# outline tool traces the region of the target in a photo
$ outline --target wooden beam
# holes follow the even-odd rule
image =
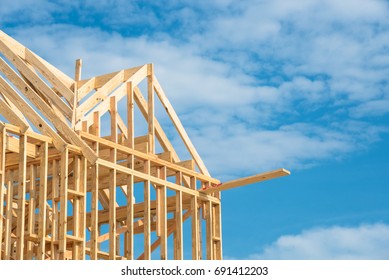
[[[98,232],[98,191],[99,179],[98,181],[99,175],[99,165],[97,162],[96,164],[92,166],[92,187],[91,216],[91,232],[90,237],[91,243],[90,258],[93,260],[97,260],[98,242],[97,244]]]
[[[154,117],[155,113],[154,104],[154,86],[153,79],[154,75],[153,64],[148,64],[148,115],[148,119],[147,117],[148,125],[148,135],[150,135],[149,142],[149,144],[150,152],[154,154],[155,152],[155,132]]]
[[[182,260],[183,258],[183,226],[182,213],[183,209],[182,202],[182,191],[177,191],[176,194],[175,216],[176,229],[175,232],[174,237],[175,245],[174,243],[175,253],[175,259],[178,260]]]
[[[61,95],[65,97],[68,102],[71,103],[74,97],[74,93],[68,88],[56,74],[52,72],[50,68],[32,52],[28,49],[26,49],[26,59],[30,64],[34,65],[45,78],[58,90]]]
[[[147,159],[158,165],[164,165],[173,170],[182,172],[184,175],[197,177],[197,179],[212,183],[213,184],[220,184],[220,181],[214,178],[210,177],[189,169],[180,166],[180,164],[168,162],[168,161],[161,159],[156,155],[148,154],[143,153],[136,150],[132,149],[102,138],[97,137],[88,133],[79,132],[82,138],[95,142],[108,147],[115,148],[121,153],[132,154],[138,158],[143,160]],[[98,160],[102,160],[101,158]]]
[[[126,207],[127,209],[127,218],[126,222],[127,226],[125,247],[126,249],[126,256],[128,260],[133,260],[134,258],[134,228],[133,224],[134,220],[134,203],[135,205],[134,196],[134,177],[131,173],[131,175],[127,175],[127,203]],[[127,166],[129,169],[133,169],[134,163],[134,155],[129,155],[127,161]]]
[[[127,132],[128,146],[133,149],[135,144],[134,141],[134,95],[133,84],[131,81],[127,83],[127,112],[128,110],[127,119]]]
[[[43,101],[31,87],[26,83],[0,58],[0,67],[6,75],[29,99],[45,116],[58,130],[66,138],[73,144],[81,148],[86,158],[93,164],[97,160],[97,156],[88,145],[86,145],[74,131],[70,128],[68,123],[64,122],[47,103]],[[45,130],[55,139],[59,141],[58,134],[51,129],[49,129],[45,122],[38,122],[42,119],[37,112],[29,106],[27,106],[25,102],[1,76],[0,82],[1,86],[5,88],[5,91],[12,94],[12,97],[26,105],[21,107],[21,112],[25,108],[29,109],[31,117],[38,121],[37,127],[41,127],[45,126]],[[59,150],[63,150],[63,147],[59,147]]]
[[[77,82],[81,80],[82,63],[82,60],[81,59],[77,59],[76,61],[75,68],[75,81]]]
[[[40,192],[37,192],[37,186],[36,182],[37,178],[37,165],[33,164],[29,166],[30,168],[29,180],[28,185],[29,183],[29,189],[27,189],[27,193],[28,191],[30,196],[28,203],[28,217],[27,230],[28,236],[34,235],[36,234],[35,229],[35,219],[36,215],[35,210],[37,207],[37,194]],[[27,241],[27,254],[26,259],[32,259],[33,255],[33,247],[34,245],[32,241]]]
[[[6,149],[5,144],[6,146],[6,130],[4,126],[1,130],[0,135],[0,239],[1,245],[3,242],[3,238],[4,218],[3,220],[4,212],[4,198],[5,192],[4,194],[5,176],[5,165]],[[0,260],[4,259],[3,254],[3,250],[4,249],[0,248]]]
[[[13,221],[12,209],[13,197],[13,171],[8,171],[7,189],[6,204],[6,216],[4,232],[5,236],[4,237],[4,255],[5,253],[4,259],[6,260],[10,260],[11,258],[11,236]]]
[[[196,163],[201,173],[210,176],[210,175],[206,167],[186,132],[173,107],[170,102],[167,98],[158,81],[154,75],[153,83],[155,91],[167,113],[171,119],[178,132],[182,139],[189,152],[192,156]]]
[[[79,102],[90,92],[95,88],[95,84],[96,80],[94,76],[93,78],[88,79],[85,83],[81,84],[80,82],[77,82],[78,90],[77,102]]]
[[[207,193],[213,193],[238,187],[259,182],[276,178],[288,175],[291,173],[287,170],[282,168],[277,170],[276,170],[259,174],[247,177],[234,180],[223,183],[215,187],[208,188],[204,189],[201,189],[200,192]]]
[[[157,203],[157,207],[159,208],[159,212],[157,215],[157,220],[159,228],[159,236],[161,241],[160,256],[161,260],[165,260],[168,259],[167,228],[167,190],[165,185],[163,185],[158,187],[159,193],[159,195]],[[167,172],[165,165],[160,168],[160,177],[162,180],[166,180],[166,176]]]
[[[64,147],[66,143],[39,114],[21,97],[19,95],[0,75],[0,89],[2,89],[2,93],[6,95],[18,109],[24,113],[27,117],[34,125],[36,127],[41,131],[47,135],[53,138],[53,142],[57,149],[61,151]],[[0,57],[0,70],[4,70],[2,68],[4,62]]]
[[[0,109],[1,115],[2,115],[9,121],[15,125],[19,126],[23,132],[25,132],[30,129],[28,122],[24,119],[20,117],[20,115],[16,112],[18,111],[20,112],[16,107],[12,108],[2,99],[0,99]]]
[[[206,254],[207,260],[212,260],[214,259],[213,236],[213,222],[212,207],[212,203],[211,201],[207,201],[205,205],[206,213]]]
[[[24,75],[40,92],[58,108],[67,119],[71,120],[72,116],[72,111],[68,105],[40,78],[37,74],[26,65],[24,61],[11,50],[4,42],[0,40],[0,50],[5,57],[10,61],[12,61],[14,66],[20,71],[20,73]]]
[[[59,188],[60,184],[60,164],[58,160],[54,159],[52,163],[52,199],[53,208],[52,215],[52,223],[51,244],[50,248],[52,257],[53,259],[57,259],[58,257],[58,251],[59,229],[59,204],[60,192]]]
[[[144,65],[137,70],[134,74],[126,79],[123,84],[119,86],[109,95],[110,97],[115,96],[118,103],[127,93],[127,83],[132,82],[134,87],[144,79],[147,75],[147,65]],[[79,114],[80,117],[76,125],[76,129],[80,129],[82,121],[87,121],[89,125],[92,121],[92,116],[94,112],[99,112],[101,116],[108,111],[109,107],[109,102],[110,102],[109,98],[106,98],[98,104],[88,113],[83,117]],[[93,95],[96,98],[95,94]]]
[[[67,212],[68,206],[67,208],[68,200],[68,174],[69,152],[68,148],[64,148],[66,149],[62,152],[61,159],[61,170],[60,181],[61,179],[60,188],[60,199],[59,222],[59,260],[65,260],[65,257],[67,245]]]
[[[25,55],[25,51],[28,49],[14,39],[2,31],[0,29],[0,39],[12,49],[14,53],[21,57],[22,59],[26,59]],[[46,61],[44,60],[39,56],[31,51],[29,52],[33,53],[47,68],[49,68],[52,73],[60,79],[62,83],[63,83],[69,88],[73,85],[74,81],[68,76]]]
[[[150,179],[146,179],[144,183],[144,219],[143,217],[144,223],[144,253],[146,261],[151,259],[151,233],[150,226],[151,222],[150,209]],[[150,162],[151,161],[147,160],[144,166],[145,166],[145,172],[146,174],[150,174]]]
[[[20,147],[19,151],[20,151],[19,157],[18,182],[18,204],[17,215],[18,219],[17,220],[17,231],[16,240],[17,238],[16,247],[16,260],[23,260],[24,256],[24,246],[25,224],[25,206],[26,196],[25,198],[26,190],[26,175],[27,153],[27,148],[26,150],[27,142],[27,137],[24,135],[20,135]]]
[[[39,223],[38,236],[39,240],[38,247],[37,259],[44,260],[45,256],[45,247],[46,243],[45,239],[46,237],[47,217],[46,212],[47,190],[48,164],[48,146],[47,142],[42,142],[40,149],[40,172],[39,195]]]
[[[89,111],[94,107],[100,102],[107,98],[110,93],[118,86],[123,82],[124,75],[124,71],[121,71],[117,74],[111,79],[102,87],[98,90],[90,97],[79,106],[78,111],[78,116],[82,116]]]

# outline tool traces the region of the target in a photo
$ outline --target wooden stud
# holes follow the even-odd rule
[[[91,193],[92,191],[91,212],[91,231],[90,238],[91,242],[90,253],[90,258],[93,260],[97,260],[97,248],[98,242],[97,244],[98,232],[98,197],[99,175],[99,165],[97,162],[96,164],[92,166],[92,188]]]
[[[4,202],[4,198],[5,192],[4,194],[5,176],[5,168],[6,146],[6,129],[4,126],[0,133],[0,243],[2,243],[3,237],[3,232],[4,222],[3,218],[4,214],[4,206],[3,208]],[[4,258],[2,253],[2,249],[0,246],[0,261]],[[9,192],[9,190],[6,191]]]
[[[37,192],[36,187],[37,189],[36,181],[37,171],[37,167],[34,163],[30,167],[29,189],[29,195],[30,195],[28,207],[28,221],[27,228],[28,236],[36,235],[35,234],[35,210],[37,206],[36,204],[37,196]],[[27,243],[27,254],[26,258],[28,259],[32,259],[33,255],[34,245],[35,245],[33,241],[28,240]]]
[[[125,244],[126,248],[126,256],[128,260],[133,260],[134,258],[134,229],[133,225],[134,217],[134,176],[131,174],[127,176],[127,219],[126,223],[127,227],[126,235],[126,240]],[[127,158],[127,167],[131,169],[132,169],[134,165],[134,156],[132,155]]]
[[[176,192],[176,203],[175,210],[176,208],[175,214],[176,230],[174,236],[175,246],[174,244],[175,252],[175,257],[173,257],[177,260],[182,260],[183,258],[183,230],[182,225],[183,227],[182,214],[182,209],[183,211],[182,204],[182,193],[183,192],[180,191]]]
[[[80,199],[79,206],[80,216],[79,223],[78,228],[79,226],[79,237],[82,241],[80,242],[79,253],[79,259],[83,260],[85,259],[86,235],[86,202],[87,184],[88,168],[87,161],[85,157],[81,157],[81,159],[80,182],[78,191],[83,194]]]
[[[206,218],[206,256],[208,260],[212,260],[214,259],[213,236],[213,223],[212,206],[212,202],[210,201],[205,204]]]
[[[127,85],[127,98],[128,106],[127,104],[128,116],[127,120],[128,126],[128,131],[127,129],[128,135],[127,133],[128,144],[130,148],[134,149],[134,95],[133,86],[132,82],[128,82]]]
[[[38,240],[39,238],[38,248],[37,259],[44,260],[45,256],[46,233],[47,219],[46,211],[47,189],[48,167],[48,146],[47,142],[42,142],[40,149],[40,172],[39,195],[39,217]]]
[[[24,220],[25,214],[25,205],[26,197],[25,199],[26,189],[26,173],[27,153],[26,155],[27,137],[24,135],[20,135],[20,146],[19,151],[20,149],[19,159],[18,193],[17,226],[17,231],[16,238],[17,242],[16,253],[16,259],[23,260],[24,256],[25,218]]]
[[[154,112],[154,88],[153,79],[154,75],[153,64],[148,64],[148,133],[150,136],[149,141],[149,145],[150,151],[153,155],[155,152],[155,134],[154,117],[155,113]]]
[[[60,165],[58,160],[53,160],[52,167],[52,197],[53,209],[52,216],[51,251],[51,258],[54,259],[58,259],[58,251],[59,229],[59,208],[60,186],[60,174],[59,165]]]
[[[192,259],[195,260],[199,260],[199,224],[198,205],[197,199],[194,195],[191,199],[191,204],[192,218],[191,222],[192,226]]]
[[[71,189],[69,185],[68,192],[68,199],[71,193],[73,197],[73,235],[75,239],[80,240],[81,230],[83,229],[79,228],[81,218],[80,200],[83,195],[82,195],[80,191],[81,169],[81,158],[76,154],[73,159],[73,189]],[[72,255],[72,259],[76,260],[80,259],[80,242],[76,241],[78,242],[73,242]],[[69,234],[67,237],[73,238]]]
[[[68,200],[68,173],[69,151],[67,147],[61,154],[61,168],[60,199],[59,222],[59,259],[64,261],[65,257],[67,248],[67,212],[68,206],[67,208]]]
[[[150,246],[151,241],[150,232],[150,218],[151,220],[150,211],[150,179],[149,181],[148,179],[144,181],[144,218],[143,216],[144,222],[144,251],[146,261],[151,259],[151,250]],[[144,165],[146,174],[150,174],[150,162],[151,161],[147,160]]]
[[[159,187],[160,192],[159,193],[159,217],[157,217],[157,218],[159,222],[159,228],[160,234],[159,236],[161,241],[160,250],[161,260],[165,260],[168,258],[167,237],[167,192],[166,187],[167,186],[163,185]],[[167,179],[166,177],[167,173],[166,166],[162,166],[161,168],[160,177],[163,181]]]
[[[109,211],[110,215],[109,226],[109,237],[110,235],[109,253],[110,259],[115,260],[116,258],[116,245],[117,247],[116,232],[117,227],[116,218],[116,171],[114,168],[109,170],[109,175]],[[114,152],[115,156],[116,158],[116,152]]]
[[[4,255],[5,253],[4,259],[6,260],[10,260],[11,258],[11,240],[11,236],[13,220],[12,210],[13,198],[13,171],[7,171],[8,176],[7,185],[6,207],[6,218],[5,229],[4,234],[5,232],[4,243]]]

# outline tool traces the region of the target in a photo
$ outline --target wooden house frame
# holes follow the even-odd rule
[[[71,78],[0,30],[0,114],[3,120],[0,125],[0,260],[45,259],[184,259],[222,259],[221,201],[219,191],[290,174],[287,170],[283,169],[223,183],[211,176],[188,136],[154,73],[152,63],[88,79],[81,79],[81,60],[76,60],[75,77]],[[191,156],[190,160],[181,160],[156,117],[155,102],[160,102]],[[136,136],[134,111],[136,107],[145,119],[146,135]],[[102,119],[108,120],[107,135],[102,135]],[[146,90],[141,91],[141,82]]]

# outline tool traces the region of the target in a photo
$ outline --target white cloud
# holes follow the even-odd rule
[[[371,225],[362,225],[358,227],[337,227],[310,229],[299,234],[282,236],[276,241],[270,245],[265,247],[262,252],[253,254],[248,257],[250,259],[287,259],[291,260],[298,259],[326,259],[330,260],[335,259],[389,259],[389,225],[383,224],[375,224]]]
[[[360,104],[360,105],[356,107],[351,109],[351,115],[356,116],[354,117],[373,116],[381,116],[389,113],[389,100],[373,100],[368,102]]]

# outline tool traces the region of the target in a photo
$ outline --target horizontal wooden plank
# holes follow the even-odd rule
[[[290,171],[282,168],[277,170],[276,170],[259,174],[243,178],[241,178],[223,183],[222,183],[215,187],[212,187],[200,190],[201,192],[206,193],[214,193],[220,191],[226,190],[243,186],[267,180],[273,179],[284,176],[289,175],[290,175]]]

